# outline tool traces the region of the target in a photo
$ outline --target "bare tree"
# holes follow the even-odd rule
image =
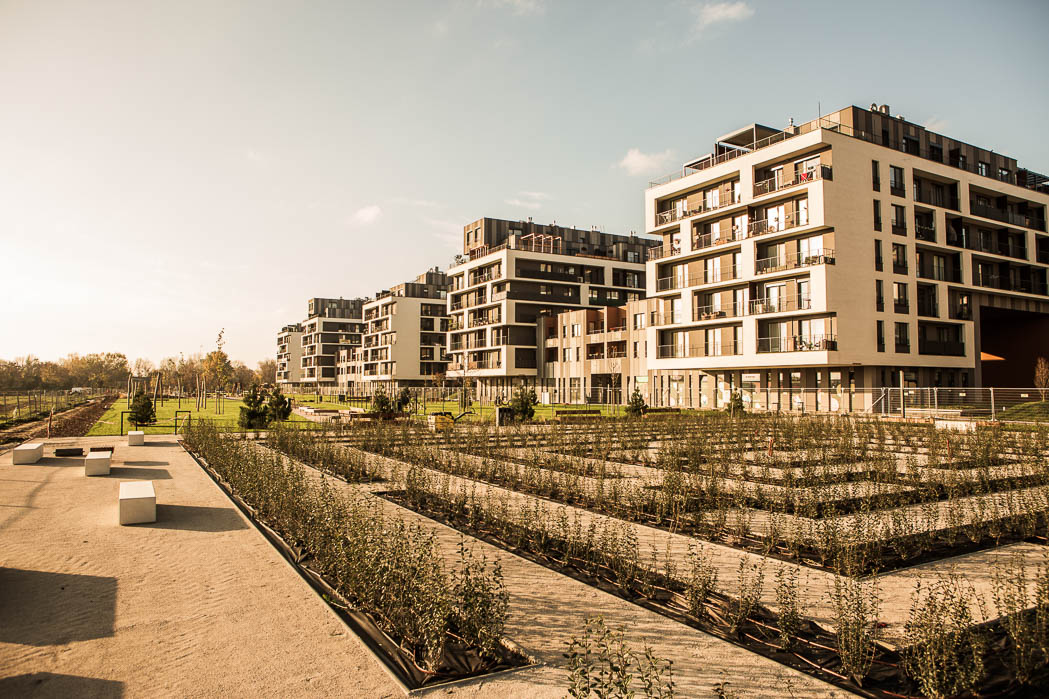
[[[1041,395],[1041,399],[1044,403],[1046,399],[1046,393],[1049,388],[1049,360],[1044,357],[1038,357],[1035,365],[1034,382],[1036,388],[1038,388]]]

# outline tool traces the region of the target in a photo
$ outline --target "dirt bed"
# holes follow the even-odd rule
[[[112,404],[117,399],[116,395],[93,400],[88,403],[54,415],[51,426],[51,437],[83,437]],[[0,445],[7,445],[31,439],[46,437],[48,433],[48,419],[42,419],[0,431]]]

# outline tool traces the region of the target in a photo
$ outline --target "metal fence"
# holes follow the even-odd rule
[[[50,390],[8,391],[0,392],[0,420],[5,420],[30,417],[49,413],[52,409],[57,411],[76,406],[92,398],[114,392],[106,389],[76,389],[74,390]]]

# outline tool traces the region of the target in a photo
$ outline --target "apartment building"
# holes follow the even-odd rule
[[[450,378],[465,378],[475,382],[479,395],[507,395],[520,383],[535,384],[538,378],[537,329],[541,319],[568,310],[591,307],[618,306],[643,298],[645,291],[645,254],[658,240],[521,221],[482,218],[464,227],[464,248],[447,273],[451,286],[448,294]]]
[[[356,347],[361,345],[365,325],[363,321],[363,298],[351,299],[312,298],[308,302],[308,318],[302,322],[301,345],[302,349],[300,382],[303,388],[324,387],[333,387],[337,385],[336,364],[338,352],[341,347]]]
[[[360,355],[362,381],[366,384],[381,385],[389,390],[410,386],[421,386],[431,381],[434,376],[444,374],[448,363],[447,348],[448,317],[446,300],[449,283],[447,275],[435,267],[412,280],[383,291],[363,305],[363,318],[366,325]],[[348,353],[346,368],[350,372],[350,361]]]
[[[276,382],[284,388],[297,388],[301,380],[302,335],[304,330],[300,324],[296,323],[284,326],[277,335],[277,361]]]
[[[1020,167],[1015,159],[938,134],[890,113],[888,106],[848,107],[811,122],[779,129],[753,124],[718,138],[711,153],[684,165],[682,170],[651,184],[645,194],[646,232],[663,239],[648,260],[650,399],[663,404],[702,407],[723,406],[733,389],[744,388],[745,397],[777,406],[815,410],[859,408],[850,389],[905,385],[940,386],[1002,385],[1007,365],[1021,385],[1030,385],[1034,362],[1033,337],[1047,345],[1049,240],[1046,234],[1047,178]],[[1006,362],[981,361],[994,354]]]
[[[647,300],[637,300],[618,307],[587,308],[565,311],[557,315],[542,318],[539,327],[539,380],[537,388],[543,403],[626,403],[636,387],[647,393],[648,374],[647,365]]]
[[[356,395],[363,395],[365,389],[363,377],[364,355],[363,347],[352,345],[348,343],[340,343],[336,356],[336,386],[339,391],[345,394]]]

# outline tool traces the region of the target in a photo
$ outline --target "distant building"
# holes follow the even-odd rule
[[[295,323],[284,326],[278,334],[277,341],[278,346],[277,353],[277,361],[276,382],[285,388],[298,388],[301,380],[302,335],[304,330],[300,324]]]
[[[536,385],[540,378],[537,351],[539,317],[579,308],[619,306],[645,297],[645,252],[659,241],[637,237],[527,222],[485,218],[464,226],[464,252],[448,272],[451,288],[448,295],[450,378],[474,381],[479,395],[509,395],[515,386],[522,384]]]

